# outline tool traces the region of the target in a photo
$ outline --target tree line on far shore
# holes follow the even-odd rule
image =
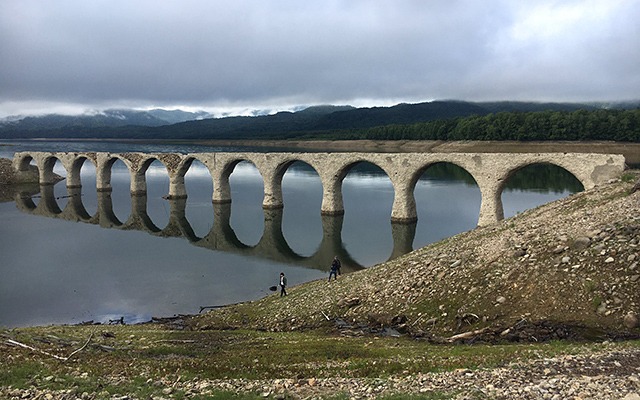
[[[527,141],[589,141],[593,140],[627,142],[640,142],[640,106],[634,103],[625,108],[617,107],[608,108],[574,104],[496,103],[468,103],[451,101],[400,105],[389,107],[355,109],[335,106],[313,107],[296,112],[282,112],[266,116],[213,118],[156,126],[127,125],[123,126],[106,125],[104,119],[62,119],[58,116],[27,118],[21,121],[0,123],[0,139],[44,138],[198,140],[302,140],[306,139],[349,140],[365,139],[380,140],[440,140],[449,141],[462,140],[499,141],[504,140]]]
[[[517,112],[504,112],[447,119],[404,125],[388,125],[362,129],[327,132],[316,132],[306,136],[311,139],[319,137],[336,140],[343,139],[408,140],[499,140],[533,141],[556,140],[579,141],[597,140],[631,142],[640,142],[640,109],[626,110],[597,110]]]

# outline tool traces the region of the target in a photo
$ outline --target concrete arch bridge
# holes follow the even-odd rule
[[[319,174],[323,189],[321,210],[322,215],[340,215],[344,213],[342,194],[342,182],[352,167],[360,162],[368,162],[381,168],[390,179],[395,193],[391,215],[392,222],[412,223],[418,220],[414,192],[417,181],[425,170],[434,164],[443,162],[454,164],[466,170],[475,180],[481,192],[481,205],[477,225],[489,225],[504,218],[501,193],[509,177],[521,168],[534,164],[546,163],[559,166],[572,174],[588,189],[620,176],[625,168],[625,158],[621,155],[582,153],[361,153],[357,152],[335,153],[298,153],[280,152],[268,153],[234,152],[196,153],[187,154],[167,153],[53,152],[19,152],[14,155],[13,165],[18,175],[26,172],[32,159],[39,170],[39,184],[44,185],[54,184],[56,180],[53,170],[56,160],[60,161],[67,172],[67,188],[81,187],[80,173],[81,167],[87,160],[93,163],[96,169],[96,189],[100,192],[111,191],[111,168],[117,160],[122,160],[130,172],[131,192],[133,196],[146,194],[145,173],[153,161],[158,160],[166,167],[169,177],[169,199],[187,198],[184,178],[192,163],[197,160],[206,166],[213,180],[212,202],[217,203],[231,203],[229,178],[237,164],[245,160],[254,164],[263,178],[264,186],[263,209],[277,209],[283,207],[282,178],[289,167],[295,162],[305,162]]]

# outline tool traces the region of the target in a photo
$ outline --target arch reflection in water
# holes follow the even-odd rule
[[[15,200],[18,209],[28,214],[98,225],[106,229],[138,230],[160,237],[184,238],[197,247],[261,258],[285,264],[292,264],[313,269],[325,270],[335,255],[341,259],[344,273],[365,268],[353,258],[345,248],[342,241],[343,216],[322,216],[322,240],[314,254],[305,257],[292,250],[284,237],[282,227],[283,209],[264,209],[264,228],[259,242],[252,246],[245,244],[238,238],[231,225],[231,203],[212,204],[214,217],[212,228],[204,237],[197,236],[186,216],[187,199],[168,199],[169,221],[163,229],[156,225],[147,212],[147,198],[144,194],[131,196],[131,213],[126,221],[119,220],[113,211],[111,192],[98,192],[98,211],[93,215],[89,214],[83,204],[81,188],[70,189],[68,201],[64,209],[59,206],[53,185],[44,185],[39,188],[42,198],[38,204],[34,203],[30,195],[23,193],[17,194]],[[415,236],[416,224],[392,224],[393,250],[389,259],[395,258],[412,250],[412,244]]]

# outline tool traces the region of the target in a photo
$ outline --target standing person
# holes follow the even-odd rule
[[[287,295],[286,291],[287,279],[284,273],[282,271],[280,274],[280,282],[279,284],[281,289],[280,296],[285,296]]]
[[[331,279],[332,274],[334,276],[334,280],[337,280],[337,275],[340,275],[341,264],[337,256],[335,256],[330,267],[329,282]]]

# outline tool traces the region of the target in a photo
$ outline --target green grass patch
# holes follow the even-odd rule
[[[119,394],[134,394],[138,399],[164,395],[160,392],[169,382],[183,382],[193,379],[297,379],[342,377],[377,378],[462,369],[472,370],[502,366],[513,362],[587,352],[600,348],[601,344],[560,342],[524,344],[486,345],[436,345],[415,339],[365,336],[351,337],[315,332],[284,332],[276,333],[252,331],[168,331],[152,327],[103,327],[99,328],[110,333],[105,337],[98,331],[90,345],[66,363],[47,355],[15,347],[4,347],[3,367],[0,371],[0,386],[19,388],[35,387],[56,390],[74,387],[77,392],[104,393],[106,398]],[[12,338],[53,354],[68,354],[83,343],[90,330],[83,328],[73,329],[42,328],[30,330],[15,330],[10,333]],[[214,396],[200,398],[255,398],[217,391]],[[445,394],[434,393],[411,397],[388,397],[393,398],[447,398]],[[640,347],[640,341],[615,343],[616,348]],[[176,389],[171,395],[172,399],[184,398],[185,394]],[[165,382],[161,388],[153,384],[158,381]],[[103,344],[116,350],[104,351]],[[50,343],[41,342],[42,338],[49,338]]]

